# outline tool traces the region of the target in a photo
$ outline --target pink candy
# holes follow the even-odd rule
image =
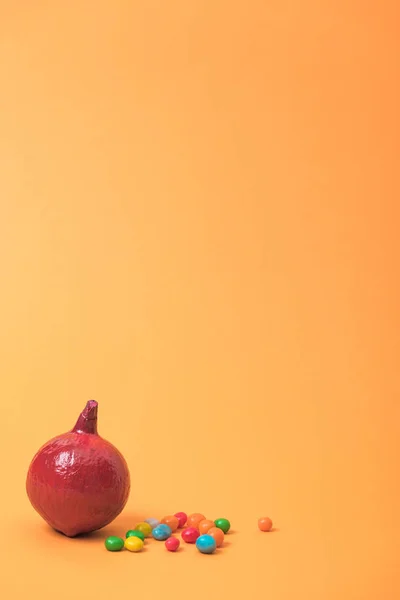
[[[174,517],[178,518],[179,524],[179,528],[183,528],[185,525],[187,521],[187,514],[183,512],[182,512],[175,513]]]
[[[195,543],[197,539],[200,535],[200,533],[198,529],[194,527],[189,527],[185,529],[184,529],[181,535],[182,539],[187,543]]]
[[[180,542],[178,538],[174,537],[169,537],[165,542],[166,549],[171,552],[176,552],[178,549],[180,545]]]

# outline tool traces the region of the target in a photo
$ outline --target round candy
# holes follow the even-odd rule
[[[208,533],[209,529],[213,528],[214,526],[214,522],[206,519],[199,522],[198,527],[200,534],[204,534]]]
[[[144,541],[138,537],[134,536],[129,536],[131,537],[126,538],[124,544],[126,549],[132,552],[138,552],[142,550],[144,545]]]
[[[223,544],[224,540],[224,534],[222,530],[217,527],[213,527],[207,531],[208,535],[212,536],[216,542],[217,547],[219,547]]]
[[[172,532],[171,528],[167,525],[165,524],[161,524],[159,525],[153,529],[152,534],[155,540],[162,541],[167,539],[171,536]]]
[[[173,515],[168,515],[161,520],[161,523],[168,525],[171,529],[173,533],[174,532],[178,529],[179,523],[179,521],[177,517]]]
[[[225,534],[228,533],[228,532],[230,528],[230,521],[224,518],[219,518],[214,521],[215,526],[221,529]]]
[[[108,551],[115,552],[122,550],[124,546],[124,541],[122,538],[115,536],[109,536],[105,541],[105,546]]]
[[[195,543],[200,534],[198,529],[194,527],[188,527],[182,531],[181,538],[187,543]]]
[[[126,538],[134,536],[140,538],[143,542],[145,538],[145,536],[142,531],[138,530],[128,530],[126,534]]]
[[[205,534],[206,535],[201,535],[196,541],[196,546],[198,550],[202,553],[206,554],[210,554],[214,552],[217,546],[215,540],[211,535]]]
[[[159,526],[160,522],[160,521],[154,518],[149,518],[144,521],[144,522],[149,524],[153,530],[158,524]]]
[[[179,528],[183,528],[185,525],[187,521],[187,514],[183,512],[179,512],[174,514],[174,516],[178,518],[179,524]]]
[[[187,520],[187,527],[198,527],[198,526],[201,521],[206,519],[207,518],[203,515],[199,513],[194,513],[190,515],[189,516]]]
[[[178,549],[180,545],[180,542],[178,538],[174,537],[170,537],[165,541],[165,545],[168,551],[172,552],[176,552]]]
[[[135,530],[140,531],[142,532],[145,537],[149,537],[151,535],[152,529],[151,525],[145,522],[140,522],[140,523],[136,525]]]
[[[260,530],[264,532],[269,532],[272,528],[272,524],[273,526],[272,520],[268,517],[263,517],[258,520],[258,526]]]

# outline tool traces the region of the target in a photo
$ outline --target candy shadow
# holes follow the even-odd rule
[[[125,553],[129,555],[130,554],[140,555],[144,553],[148,552],[149,549],[145,544],[139,552],[134,552],[128,551],[125,549],[122,550],[123,553],[125,554]]]
[[[219,548],[218,548],[213,552],[208,554],[206,553],[201,553],[201,556],[211,557],[215,557],[222,556],[224,552],[222,551],[224,550],[223,546]]]
[[[173,552],[172,551],[166,552],[169,554],[177,554],[183,552],[184,552],[184,547],[182,546],[181,545],[178,549]]]

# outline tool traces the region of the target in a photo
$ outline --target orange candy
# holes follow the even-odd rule
[[[210,529],[216,526],[215,525],[214,522],[210,520],[204,519],[198,524],[198,528],[200,532],[201,535],[206,534],[208,533],[209,529]]]
[[[223,544],[224,540],[224,534],[222,530],[219,528],[214,526],[208,530],[207,534],[213,537],[216,543],[217,547],[219,547]]]
[[[192,527],[194,527],[198,528],[200,522],[206,519],[207,518],[203,515],[199,513],[194,513],[190,515],[189,514],[186,525],[187,528]]]
[[[179,523],[179,522],[178,518],[173,515],[169,515],[164,517],[161,521],[162,524],[166,524],[167,525],[171,528],[172,532],[174,532],[178,529]]]
[[[271,529],[273,524],[271,519],[268,517],[263,517],[265,518],[260,518],[258,521],[258,526],[261,531],[265,532],[269,532]]]

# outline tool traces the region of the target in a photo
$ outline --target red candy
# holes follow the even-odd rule
[[[200,533],[198,529],[194,527],[188,527],[182,531],[181,538],[187,543],[195,543],[197,539],[200,535]]]
[[[187,521],[187,514],[183,512],[182,512],[175,513],[174,517],[178,518],[179,524],[179,528],[183,528],[185,525]]]
[[[165,546],[168,551],[172,552],[176,552],[178,549],[180,545],[180,542],[178,538],[174,537],[169,537],[165,542]]]

